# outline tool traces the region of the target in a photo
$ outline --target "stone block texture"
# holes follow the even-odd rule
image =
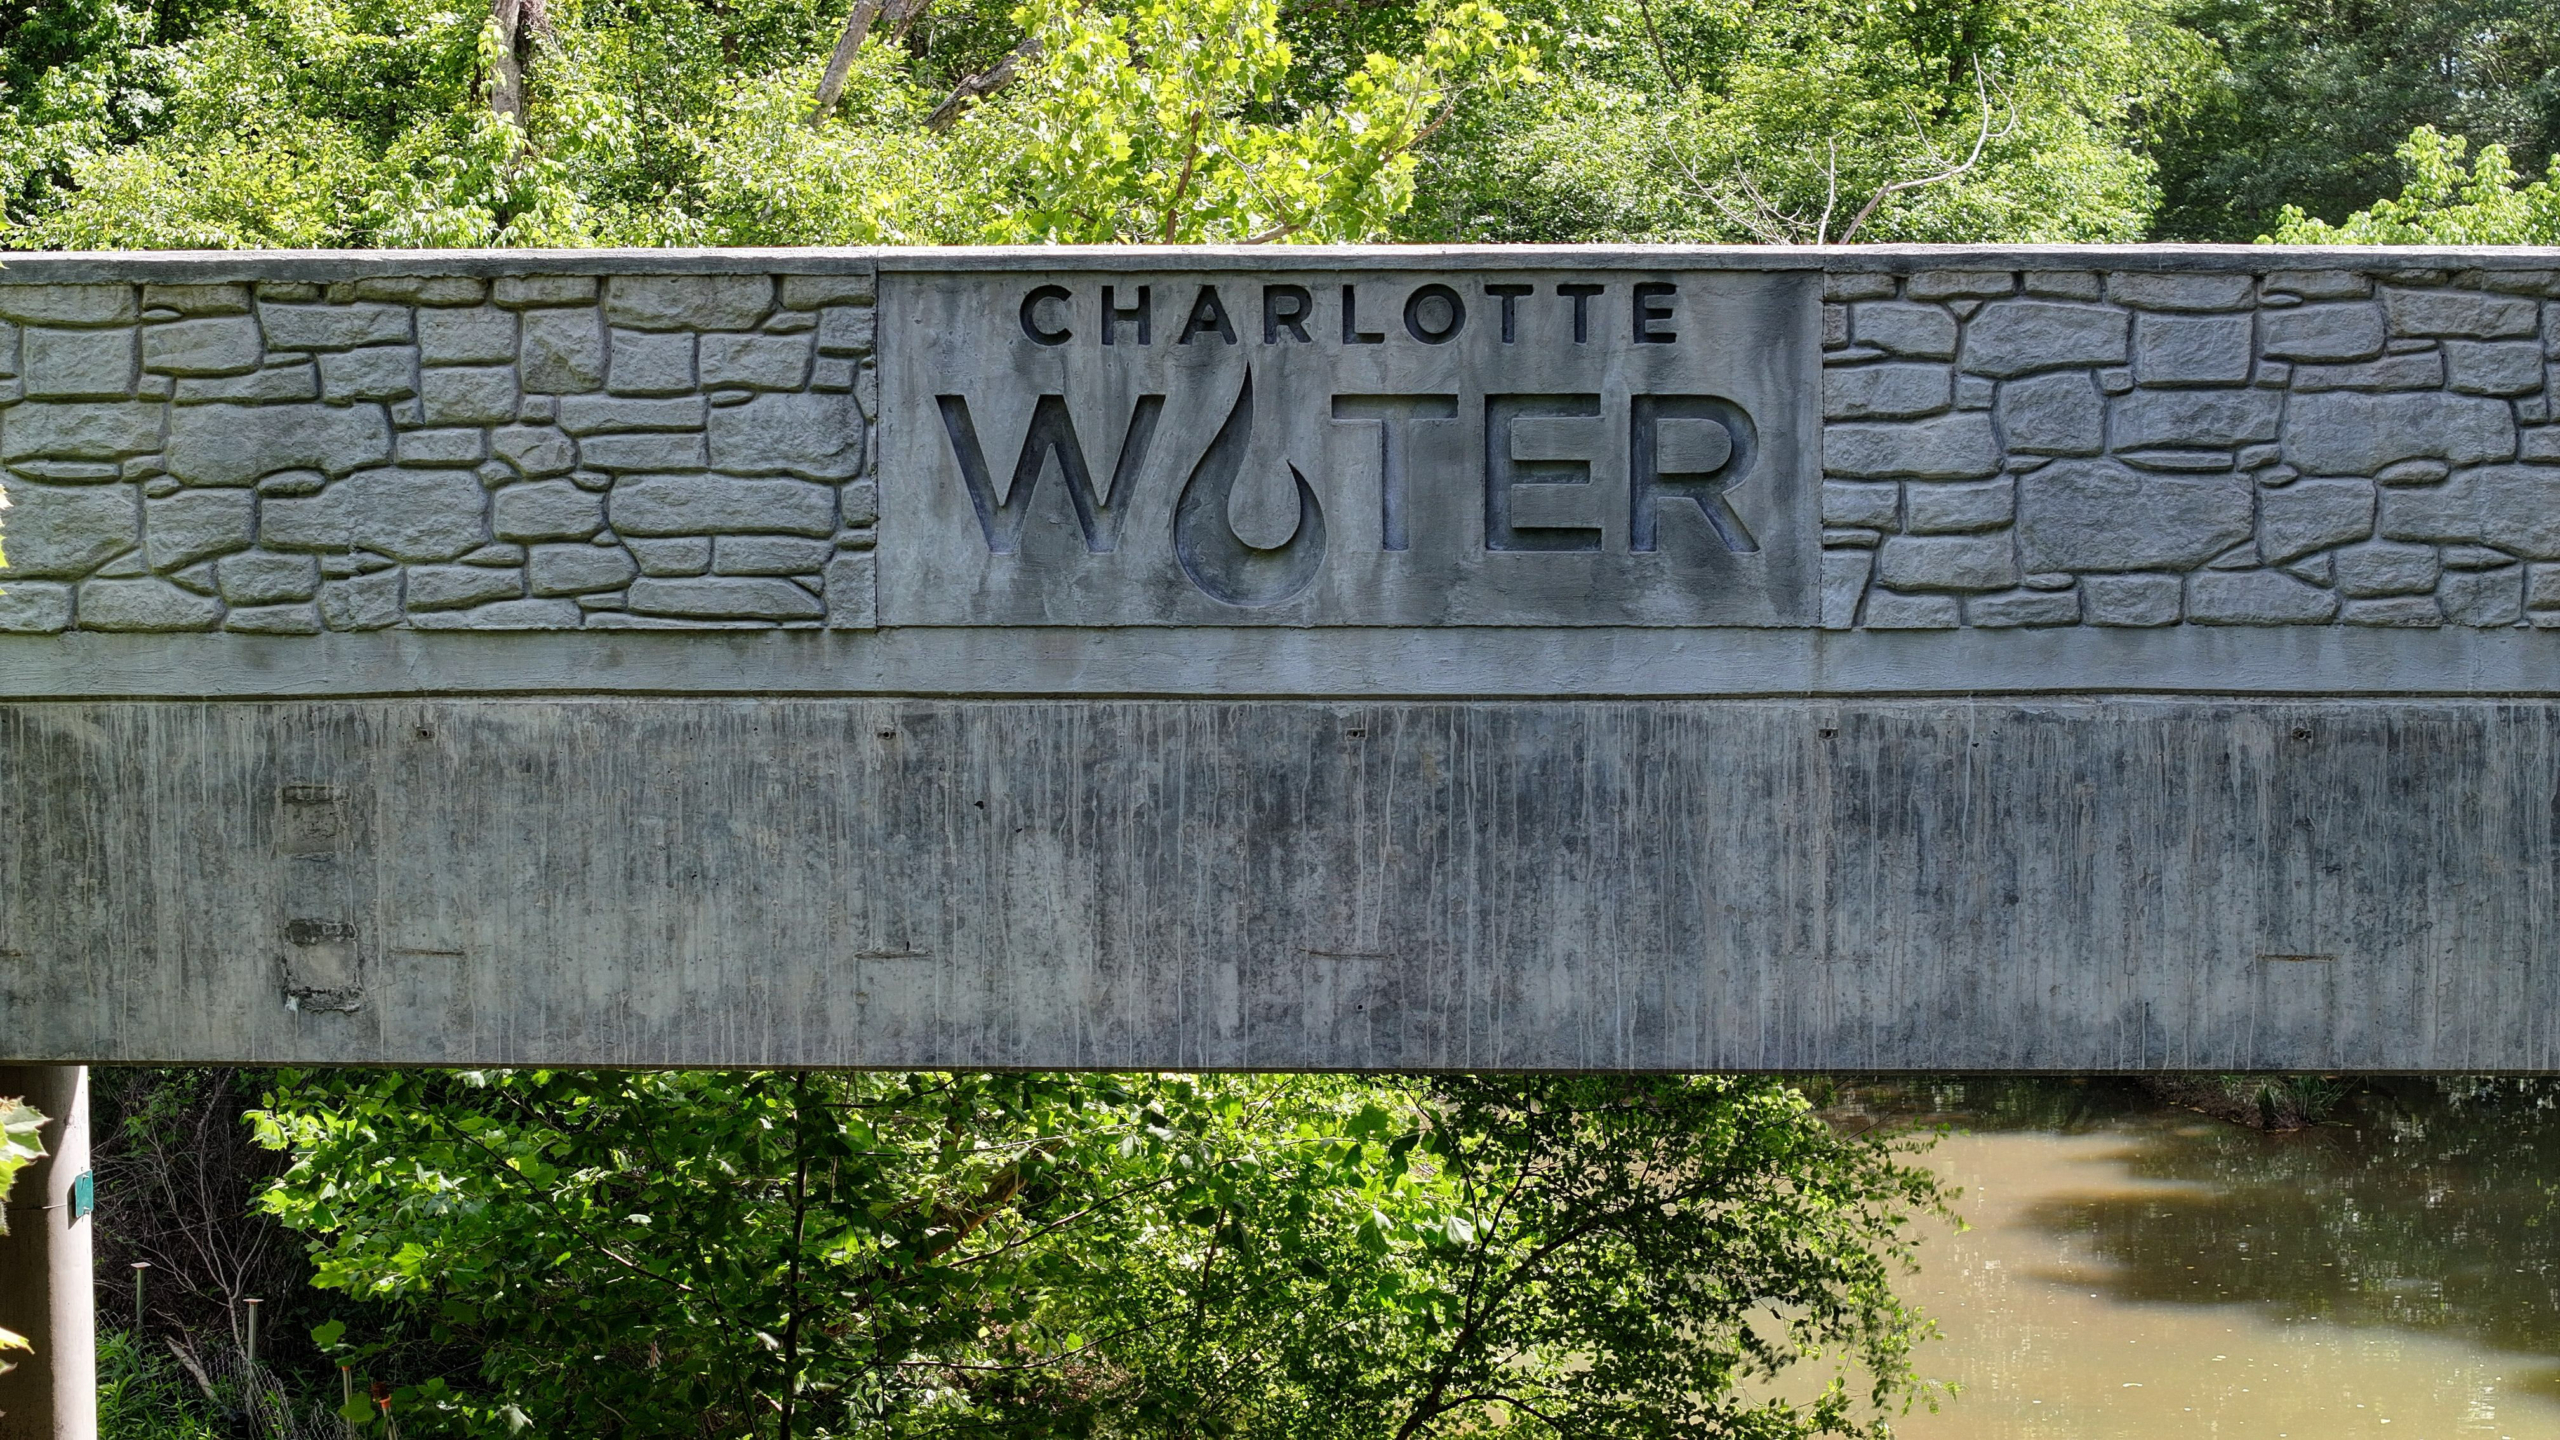
[[[544,274],[532,260],[524,274],[383,276],[330,284],[0,284],[0,478],[11,499],[0,631],[506,629],[868,627],[874,624],[876,279],[873,275]],[[1820,623],[1835,628],[2237,625],[2560,627],[2560,272],[2286,268],[2274,250],[2263,272],[2039,271],[1953,265],[1905,276],[1842,271],[1824,284],[1822,408]]]
[[[1940,271],[1828,287],[1843,316],[1825,350],[1824,625],[1831,628],[2228,625],[2526,626],[2560,620],[2560,584],[2534,578],[2560,555],[2560,360],[2558,272],[2282,270],[2274,253],[2264,274],[2109,273],[2066,287],[2039,273],[1987,270],[1969,284]],[[1961,398],[1991,388],[1987,411]]]
[[[874,541],[873,275],[558,276],[530,273],[505,277],[393,276],[322,285],[11,285],[0,279],[0,461],[9,498],[7,590],[0,631],[139,630],[312,634],[324,630],[871,627],[876,611],[868,554]],[[671,578],[664,557],[679,548],[706,558]],[[2495,356],[2465,370],[2503,385]],[[834,365],[813,364],[825,335]]]

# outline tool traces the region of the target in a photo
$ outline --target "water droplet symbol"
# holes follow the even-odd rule
[[[1229,499],[1241,473],[1253,423],[1252,377],[1248,370],[1229,415],[1205,451],[1177,499],[1174,516],[1174,549],[1185,575],[1204,593],[1231,606],[1256,607],[1276,604],[1297,596],[1312,582],[1327,550],[1322,506],[1305,477],[1294,465],[1288,466],[1298,499],[1297,523],[1289,538],[1278,546],[1258,548],[1236,534],[1229,513]]]

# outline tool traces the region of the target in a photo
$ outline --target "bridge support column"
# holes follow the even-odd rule
[[[88,1070],[80,1066],[0,1066],[0,1096],[22,1096],[49,1119],[41,1135],[50,1155],[20,1174],[8,1200],[8,1234],[0,1239],[0,1326],[20,1332],[33,1343],[34,1355],[0,1378],[0,1440],[97,1440],[92,1221],[73,1215],[74,1182],[89,1171]]]

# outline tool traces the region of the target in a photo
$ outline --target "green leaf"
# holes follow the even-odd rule
[[[18,1172],[47,1153],[38,1136],[47,1119],[20,1099],[0,1097],[0,1202],[5,1202]],[[0,1204],[0,1236],[8,1233],[5,1204]]]

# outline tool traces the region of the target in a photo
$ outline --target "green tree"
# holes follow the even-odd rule
[[[2205,46],[2145,0],[1519,0],[1516,20],[1480,0],[1284,7],[1275,0],[942,0],[731,0],[714,8],[667,0],[447,5],[432,0],[74,0],[99,9],[78,43],[22,46],[20,100],[0,123],[0,157],[22,246],[1002,243],[1406,239],[1541,241],[2120,240],[2140,237],[2156,202],[2150,146],[2161,119],[2204,83]]]
[[[1526,71],[1523,55],[1504,43],[1502,12],[1470,0],[1436,14],[1413,59],[1372,52],[1342,79],[1334,102],[1283,104],[1292,58],[1269,0],[1145,0],[1127,17],[1106,17],[1074,0],[1048,0],[1025,13],[1036,21],[1032,40],[1043,56],[1017,102],[1004,107],[994,136],[1016,160],[1019,201],[989,218],[990,236],[1011,243],[1172,241],[1185,236],[1246,241],[1363,239],[1381,235],[1413,199],[1414,148],[1441,127],[1465,83],[1499,86]]]
[[[2500,144],[2528,171],[2539,171],[2560,144],[2560,5],[2551,0],[2172,0],[2178,25],[2211,47],[2212,63],[2183,88],[2182,103],[2159,110],[2149,151],[2159,162],[2163,198],[2154,233],[2161,239],[2242,242],[2272,231],[2285,204],[2335,224],[2389,192],[2402,180],[2394,151],[2420,125]]]
[[[1116,12],[1066,0],[1035,0],[1007,16],[902,5],[892,25],[840,25],[807,0],[743,0],[710,13],[669,0],[558,7],[499,0],[482,12],[422,0],[247,0],[180,41],[121,51],[128,66],[158,77],[159,123],[130,144],[117,141],[100,105],[67,108],[85,119],[9,120],[0,156],[20,176],[17,244],[72,247],[1135,241],[1375,238],[1411,200],[1414,152],[1466,89],[1504,85],[1526,68],[1498,10],[1472,0],[1419,11],[1409,56],[1366,52],[1319,103],[1283,93],[1296,61],[1277,24],[1278,0],[1140,0]]]
[[[1124,1335],[1113,1358],[1155,1376],[1155,1406],[1117,1421],[1118,1434],[1195,1435],[1202,1416],[1228,1417],[1240,1433],[1374,1438],[1471,1435],[1518,1425],[1566,1436],[1887,1435],[1889,1419],[1915,1398],[1909,1349],[1929,1328],[1895,1299],[1889,1282],[1907,1256],[1905,1222],[1937,1202],[1936,1184],[1880,1145],[1843,1140],[1813,1117],[1800,1094],[1778,1082],[1728,1077],[1459,1077],[1374,1085],[1384,1104],[1348,1129],[1393,1160],[1400,1148],[1428,1183],[1300,1217],[1308,1197],[1347,1190],[1355,1176],[1272,1172],[1262,1192],[1239,1191],[1214,1218],[1215,1249],[1193,1266],[1165,1266],[1112,1294]],[[1839,1366],[1801,1405],[1743,1383],[1820,1370],[1827,1360]]]
[[[753,1435],[1240,1434],[1317,1437],[1457,1435],[1527,1419],[1567,1432],[1680,1436],[1874,1434],[1916,1393],[1908,1346],[1925,1329],[1890,1293],[1914,1209],[1935,1202],[1935,1184],[1879,1143],[1835,1137],[1785,1085],[1738,1079],[1396,1080],[1296,1077],[633,1074],[299,1075],[274,1093],[261,1133],[294,1161],[265,1204],[313,1240],[319,1283],[370,1303],[378,1328],[322,1332],[366,1373],[400,1381],[390,1405],[405,1434]],[[1853,1373],[1802,1405],[1739,1390],[1742,1379],[1828,1365]]]
[[[1437,150],[1411,230],[1454,238],[1789,243],[1868,241],[2121,241],[2141,238],[2154,200],[2150,161],[2140,152],[2146,114],[2185,88],[2204,55],[2198,45],[2138,0],[1810,0],[1557,0],[1521,14],[1548,36],[1547,82],[1489,96],[1470,108],[1455,142]]]
[[[2307,215],[2298,206],[2286,205],[2279,214],[2273,234],[2259,237],[2263,243],[2301,244],[2490,245],[2551,245],[2560,242],[2560,155],[2545,178],[2522,184],[2503,146],[2485,145],[2466,167],[2467,139],[2420,126],[2396,152],[2406,180],[2399,196],[2382,198],[2333,225]]]

